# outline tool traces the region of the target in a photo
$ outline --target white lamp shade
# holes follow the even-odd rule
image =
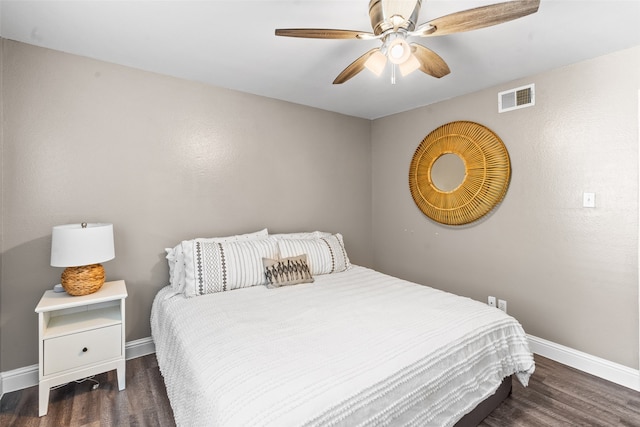
[[[388,44],[388,52],[387,54],[390,62],[398,65],[403,63],[410,57],[411,53],[411,47],[405,40],[400,38],[396,38]]]
[[[420,67],[420,63],[418,59],[417,59],[415,55],[411,54],[407,60],[398,66],[403,77],[411,73],[416,70]]]
[[[54,226],[52,232],[51,257],[50,265],[56,267],[72,267],[90,265],[108,261],[115,258],[114,242],[113,235],[113,225],[104,223],[88,223],[84,229],[82,224],[73,224]]]
[[[365,62],[365,67],[376,75],[379,76],[383,71],[387,61],[387,57],[383,53],[378,50],[371,55]]]

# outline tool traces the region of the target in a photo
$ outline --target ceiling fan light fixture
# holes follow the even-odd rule
[[[397,65],[401,64],[408,60],[411,55],[411,49],[408,43],[404,39],[400,38],[397,38],[389,43],[387,51],[388,58],[390,62]]]
[[[379,75],[383,72],[387,61],[392,63],[391,71],[392,83],[395,83],[396,64],[400,69],[401,75],[406,75],[418,69],[422,72],[436,78],[440,78],[450,73],[449,67],[440,56],[428,48],[417,43],[409,44],[406,40],[410,37],[421,37],[440,36],[485,28],[515,20],[537,12],[541,0],[510,0],[464,10],[448,14],[416,26],[421,6],[422,0],[369,0],[369,15],[373,33],[353,30],[306,28],[275,29],[275,36],[298,37],[316,39],[340,39],[381,40],[382,46],[378,48],[373,48],[361,55],[341,72],[332,83],[342,84],[356,75],[366,68]]]
[[[420,68],[420,62],[414,54],[410,54],[409,58],[403,63],[399,64],[399,68],[400,72],[403,77],[411,73]]]
[[[387,61],[387,58],[379,49],[368,58],[364,64],[366,68],[377,76],[380,76],[383,71]]]

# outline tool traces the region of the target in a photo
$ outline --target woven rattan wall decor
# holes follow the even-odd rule
[[[506,147],[498,136],[485,126],[469,121],[454,121],[441,126],[426,136],[415,151],[409,170],[409,186],[413,199],[422,212],[433,220],[446,225],[463,225],[478,220],[492,210],[503,198],[508,188],[511,170],[509,157]],[[435,162],[444,154],[455,154],[461,158],[465,167],[465,175],[459,186],[450,191],[443,191],[434,184],[432,176],[432,169]]]

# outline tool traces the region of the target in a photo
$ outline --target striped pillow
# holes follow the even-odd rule
[[[277,258],[278,254],[277,243],[270,239],[252,240],[233,242],[207,242],[196,239],[183,245],[185,268],[185,295],[189,297],[266,284],[262,258]]]
[[[308,262],[312,275],[327,274],[345,271],[351,266],[349,259],[346,252],[341,234],[336,234],[323,237],[319,237],[314,239],[288,239],[278,240],[277,242],[281,257],[286,258],[306,254]]]
[[[193,241],[210,242],[220,242],[243,241],[249,240],[264,239],[268,238],[268,230],[265,228],[255,232],[224,237],[200,238],[182,242],[173,248],[166,248],[166,256],[169,266],[169,280],[170,284],[177,292],[184,292],[185,280],[183,246],[193,243]]]

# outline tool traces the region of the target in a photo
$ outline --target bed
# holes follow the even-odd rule
[[[397,425],[410,426],[475,424],[494,407],[487,399],[499,400],[508,394],[512,374],[526,387],[535,365],[522,327],[514,318],[478,302],[350,264],[341,236],[313,233],[272,236],[248,241],[219,241],[204,239],[182,242],[180,255],[168,249],[172,283],[159,291],[152,306],[151,323],[157,358],[178,426],[366,426]],[[286,276],[293,284],[264,283],[267,260],[295,259],[307,257],[305,268]],[[254,247],[248,256],[244,246]]]

